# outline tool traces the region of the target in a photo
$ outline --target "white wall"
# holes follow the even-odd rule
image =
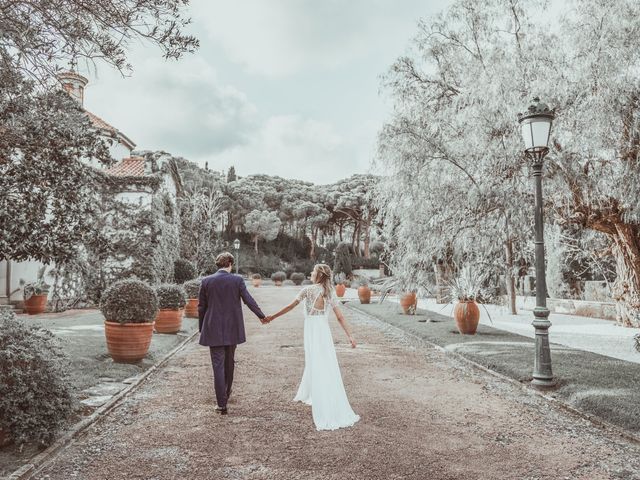
[[[7,278],[7,261],[0,261],[0,298],[6,301],[11,300],[18,301],[23,300],[22,289],[20,285],[20,280],[24,280],[26,283],[35,282],[37,279],[39,269],[44,265],[36,261],[27,261],[19,262],[11,261],[11,267],[10,278]],[[6,292],[8,283],[11,292],[17,289],[20,289],[7,298]],[[51,284],[51,279],[45,274],[45,281]],[[52,268],[49,265],[47,272]]]
[[[115,198],[120,201],[124,203],[146,207],[150,206],[152,199],[152,194],[147,192],[123,192],[116,194]]]
[[[131,150],[122,144],[117,142],[115,142],[109,147],[109,151],[112,157],[117,161],[119,161],[124,158],[131,156]]]

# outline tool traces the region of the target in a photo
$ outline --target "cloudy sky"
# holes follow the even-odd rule
[[[389,110],[389,104],[380,93],[380,77],[397,57],[406,52],[419,19],[439,12],[449,2],[442,0],[245,0],[241,1],[193,0],[188,11],[194,22],[189,30],[200,39],[201,49],[177,62],[162,60],[160,50],[148,45],[133,45],[130,59],[135,69],[130,77],[124,78],[106,66],[99,65],[97,72],[82,72],[91,79],[85,95],[85,106],[133,139],[140,149],[165,150],[216,170],[226,170],[233,164],[240,175],[263,173],[324,183],[368,170],[375,148],[377,134]]]

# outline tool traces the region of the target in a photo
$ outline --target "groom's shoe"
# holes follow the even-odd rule
[[[218,413],[222,415],[226,415],[228,414],[227,407],[222,407],[216,406],[215,409],[216,413]]]

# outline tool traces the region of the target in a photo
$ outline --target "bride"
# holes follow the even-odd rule
[[[345,391],[328,320],[329,306],[333,309],[338,321],[346,333],[353,349],[357,346],[341,311],[331,283],[331,270],[328,265],[319,264],[314,267],[311,277],[313,284],[302,289],[293,302],[274,315],[268,318],[269,322],[286,313],[302,302],[305,316],[304,335],[305,368],[298,391],[294,399],[312,406],[312,415],[317,430],[333,430],[354,425],[360,418],[351,408]]]

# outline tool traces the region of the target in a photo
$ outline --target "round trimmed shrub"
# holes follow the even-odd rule
[[[197,277],[197,271],[195,265],[189,261],[181,258],[178,258],[174,263],[174,280],[176,284],[182,284]]]
[[[101,299],[100,306],[101,311],[107,321],[122,323],[142,323],[153,322],[158,313],[159,307],[158,298],[153,288],[144,282],[136,279],[129,279],[116,282],[109,287],[104,293]]]
[[[296,285],[301,285],[304,280],[305,280],[305,275],[302,273],[296,272],[292,274],[291,275],[290,280]]]
[[[261,280],[262,278],[262,277],[259,273],[255,273],[252,275],[252,279],[257,280]]]
[[[187,298],[191,299],[194,298],[198,298],[200,289],[201,282],[201,278],[195,278],[197,279],[190,280],[184,283],[184,287],[186,294]]]
[[[51,443],[60,429],[64,426],[67,417],[72,413],[73,405],[72,394],[66,373],[67,360],[58,341],[50,331],[34,325],[28,325],[15,319],[13,312],[6,313],[0,312],[0,428],[7,433],[18,446],[31,441],[43,446]]]
[[[302,285],[311,285],[314,283],[311,280],[307,279],[306,279],[302,281]]]
[[[285,280],[283,283],[284,286],[293,286],[296,284],[291,280]]]
[[[286,280],[286,276],[285,272],[281,271],[277,272],[274,272],[271,276],[271,280],[275,282],[283,282]]]
[[[157,294],[160,309],[171,310],[178,310],[182,308],[186,305],[186,294],[185,290],[181,285],[169,284],[161,284],[155,288],[156,296]]]

